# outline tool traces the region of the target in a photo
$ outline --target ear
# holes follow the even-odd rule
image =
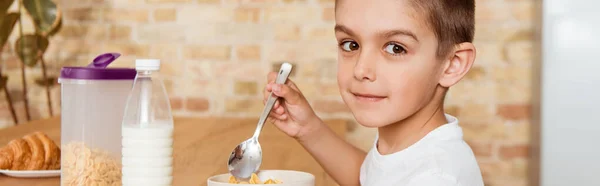
[[[450,87],[459,82],[463,78],[473,65],[475,59],[476,53],[476,49],[472,43],[462,43],[457,45],[447,60],[444,67],[443,72],[439,81],[439,84],[444,87]]]

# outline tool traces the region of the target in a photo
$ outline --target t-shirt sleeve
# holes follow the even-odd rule
[[[428,171],[430,172],[425,172],[418,175],[412,178],[409,182],[408,186],[426,186],[424,185],[431,186],[460,186],[460,185],[455,177],[438,171]]]

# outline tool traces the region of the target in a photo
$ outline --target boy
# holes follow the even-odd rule
[[[264,98],[271,92],[280,98],[271,112],[270,119],[279,129],[300,142],[303,146],[324,168],[337,183],[344,186],[397,186],[401,185],[428,186],[483,186],[480,170],[472,151],[462,138],[462,131],[456,118],[443,112],[443,101],[449,87],[459,82],[472,66],[476,50],[472,43],[474,32],[474,0],[336,0],[335,33],[339,45],[337,78],[341,95],[359,124],[368,127],[377,127],[378,133],[373,147],[367,154],[349,144],[332,132],[316,115],[298,88],[289,79],[284,86],[273,84],[276,74],[269,74]]]

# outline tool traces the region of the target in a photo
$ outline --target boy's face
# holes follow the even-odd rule
[[[426,25],[426,19],[415,11],[405,0],[372,0],[368,1],[350,0],[338,1],[335,17],[337,26],[335,30],[335,34],[339,45],[338,56],[338,82],[342,98],[352,111],[358,122],[367,127],[381,127],[404,119],[412,115],[427,104],[432,99],[442,73],[444,63],[436,58],[438,43],[434,34]]]

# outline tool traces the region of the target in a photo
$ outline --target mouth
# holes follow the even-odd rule
[[[375,102],[380,101],[388,97],[384,96],[376,95],[372,94],[358,93],[351,92],[354,96],[356,98],[361,101]]]

